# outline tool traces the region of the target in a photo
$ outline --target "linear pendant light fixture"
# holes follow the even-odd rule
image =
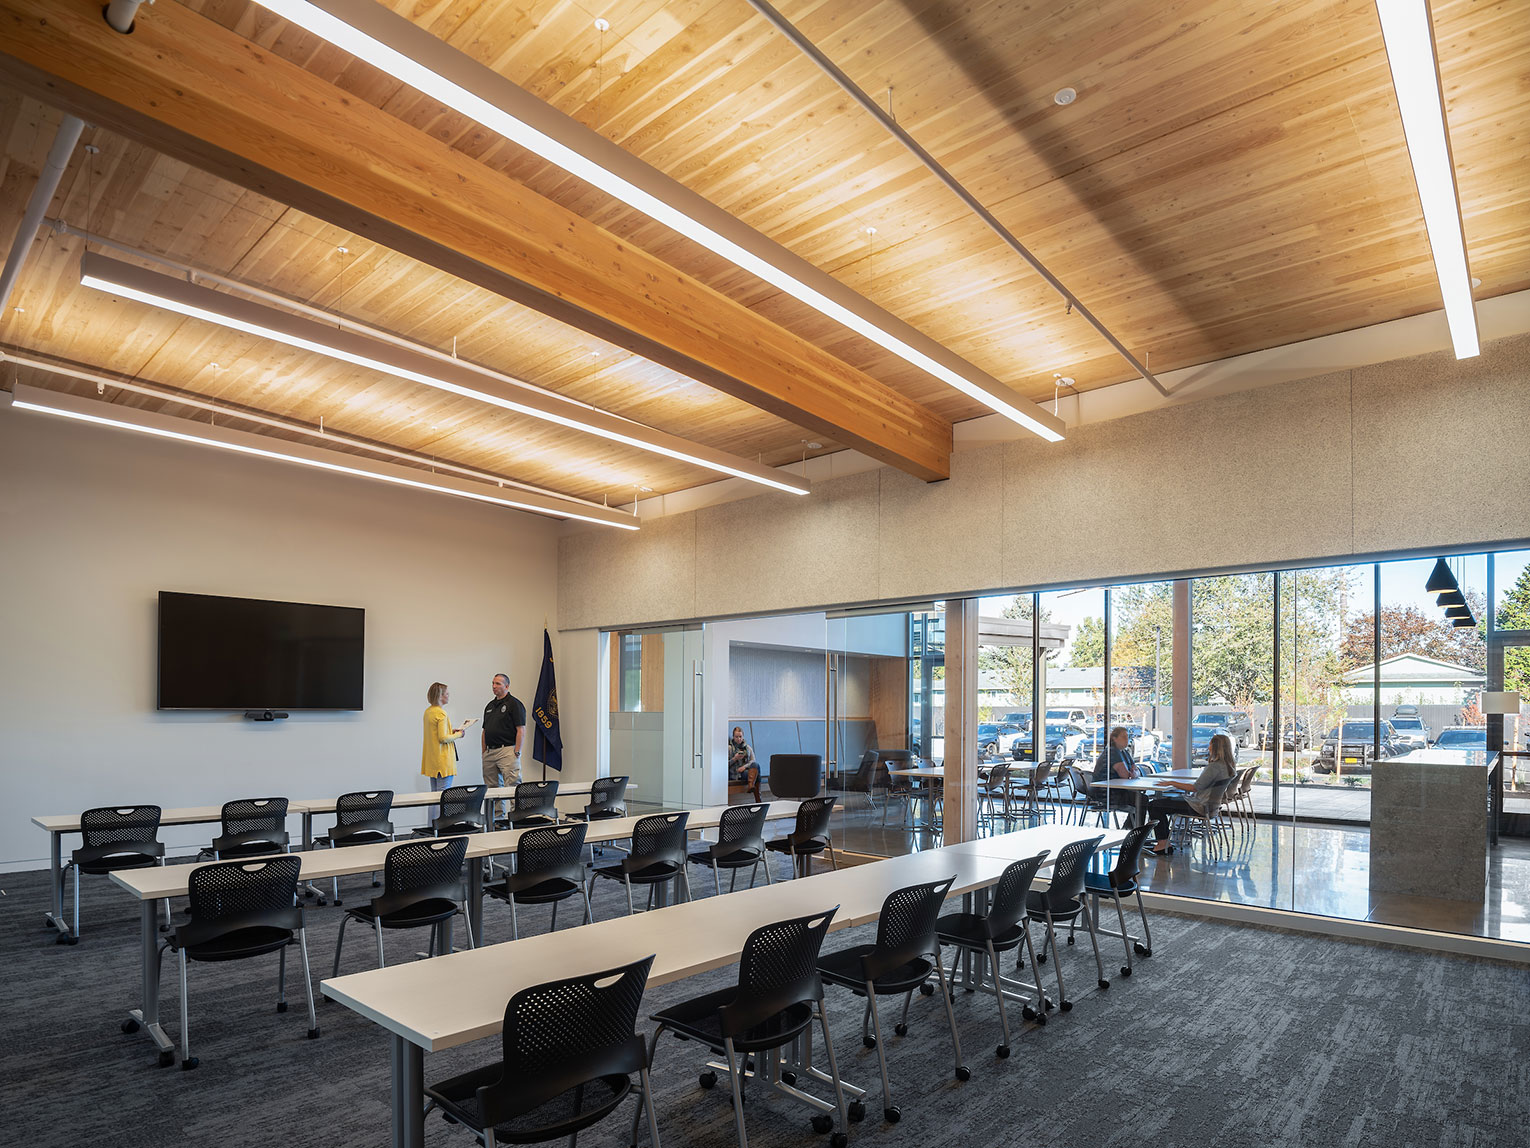
[[[81,258],[80,284],[291,346],[647,451],[795,494],[810,493],[805,480],[534,388],[519,388],[481,374],[465,366],[445,362],[347,330],[335,328],[255,302],[87,251]]]
[[[1376,0],[1389,66],[1456,358],[1469,358],[1481,353],[1469,268],[1428,0]]]
[[[1064,423],[983,371],[645,162],[374,0],[254,0],[258,5],[314,34],[683,235],[1050,442],[1061,441]]]
[[[11,405],[19,409],[50,414],[97,425],[134,431],[170,440],[217,448],[250,456],[259,457],[540,514],[631,531],[640,529],[636,518],[618,511],[575,504],[531,493],[514,492],[482,483],[362,458],[299,443],[274,440],[269,437],[17,384],[12,392]]]

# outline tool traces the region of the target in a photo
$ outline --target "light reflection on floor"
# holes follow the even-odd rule
[[[1530,942],[1530,840],[1503,838],[1498,849],[1490,850],[1487,894],[1483,904],[1393,895],[1372,896],[1369,889],[1369,829],[1363,825],[1314,825],[1260,821],[1239,827],[1218,850],[1208,851],[1204,842],[1192,841],[1171,856],[1146,860],[1145,887],[1153,891],[1189,897],[1285,909],[1319,915]],[[900,818],[902,811],[895,804],[884,828],[881,809],[857,805],[837,815],[833,829],[836,845],[850,852],[887,856],[940,845],[940,834],[923,829],[911,830]]]

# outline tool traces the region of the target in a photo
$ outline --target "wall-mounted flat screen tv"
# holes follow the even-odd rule
[[[158,604],[158,709],[217,710],[359,710],[363,709],[364,609],[161,591]]]

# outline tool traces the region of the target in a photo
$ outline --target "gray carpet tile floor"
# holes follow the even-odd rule
[[[971,1081],[957,1083],[940,1000],[915,997],[907,1037],[889,1037],[890,1072],[904,1118],[894,1125],[881,1120],[875,1053],[862,1047],[860,1001],[830,988],[830,1020],[845,1077],[870,1089],[868,1119],[852,1127],[851,1140],[889,1145],[1282,1145],[1483,1148],[1530,1143],[1530,979],[1525,967],[1251,928],[1159,912],[1152,917],[1154,952],[1129,979],[1119,975],[1121,941],[1101,940],[1110,988],[1099,990],[1087,942],[1062,951],[1075,1008],[1042,1026],[1021,1023],[1016,1009],[1012,1057],[995,1058],[1000,1029],[992,996],[957,992],[955,1008]],[[35,1147],[104,1141],[117,1148],[276,1144],[290,1147],[389,1144],[388,1043],[381,1030],[337,1004],[320,1005],[321,1038],[308,1041],[300,983],[289,982],[290,1012],[274,1012],[276,958],[192,967],[191,1022],[200,1069],[159,1068],[146,1036],[118,1031],[140,983],[136,905],[103,878],[86,878],[83,940],[74,947],[56,946],[41,922],[48,901],[44,874],[7,874],[0,904],[0,993],[7,1025],[0,1053],[0,1143]],[[735,1143],[727,1090],[701,1091],[702,1050],[666,1037],[659,1045],[653,1074],[662,1141],[673,1148]],[[751,1143],[761,1148],[818,1143],[805,1108],[760,1094],[746,1104]],[[341,909],[311,908],[309,941],[316,979],[330,968]],[[439,1079],[497,1056],[488,1041],[426,1058],[426,1079]],[[644,1013],[733,980],[734,969],[649,991]],[[179,1026],[175,963],[167,955],[162,1014],[173,1038]],[[366,932],[347,940],[344,970],[369,968],[373,950]],[[625,1118],[582,1134],[586,1146],[627,1144]],[[427,1124],[428,1145],[470,1144],[470,1137],[434,1117]],[[509,939],[508,912],[494,901],[486,907],[488,942]],[[602,881],[595,909],[602,919],[625,908],[619,888]],[[408,960],[424,934],[389,936],[390,960]],[[833,935],[829,949],[871,937],[864,928]],[[523,928],[545,929],[546,909],[523,913]],[[364,877],[345,883],[352,904],[369,894]]]

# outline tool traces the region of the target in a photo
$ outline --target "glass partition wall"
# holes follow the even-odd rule
[[[1125,727],[1133,759],[1155,770],[1204,767],[1212,735],[1225,732],[1235,745],[1242,794],[1208,839],[1192,833],[1173,856],[1149,859],[1145,882],[1155,891],[1345,917],[1530,940],[1530,725],[1507,699],[1514,690],[1530,701],[1530,551],[1449,558],[1468,617],[1457,623],[1426,587],[1436,566],[1432,558],[996,595],[977,598],[979,649],[976,690],[979,772],[1007,762],[1020,788],[1037,761],[1073,764],[1087,775],[1114,727]],[[848,854],[885,857],[942,842],[941,788],[926,775],[901,772],[945,763],[946,659],[944,602],[920,606],[773,617],[610,634],[611,769],[632,774],[642,801],[681,806],[722,801],[729,731],[742,725],[768,783],[769,759],[780,752],[818,754],[823,786],[842,797],[833,828],[837,848]],[[1507,753],[1491,784],[1499,843],[1489,851],[1487,893],[1475,898],[1382,896],[1373,877],[1373,841],[1395,825],[1375,812],[1376,783],[1408,754],[1460,745]],[[1081,805],[1065,779],[1044,815],[1077,820]],[[979,823],[978,833],[1004,832],[1003,818]]]

